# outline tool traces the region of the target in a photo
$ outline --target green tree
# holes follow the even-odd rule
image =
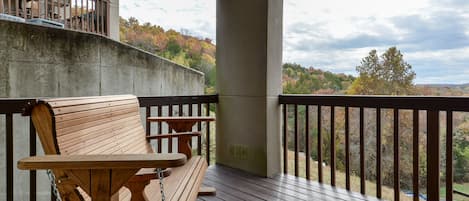
[[[383,54],[379,58],[376,50],[372,50],[367,57],[363,58],[361,62],[361,65],[356,67],[357,72],[359,73],[359,77],[353,83],[347,92],[348,94],[373,95],[406,95],[415,93],[415,85],[412,83],[416,75],[412,68],[412,66],[405,61],[401,52],[395,47],[391,47]]]

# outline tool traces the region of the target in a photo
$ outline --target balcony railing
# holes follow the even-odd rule
[[[392,186],[394,200],[400,200],[401,186],[402,157],[411,155],[412,183],[410,188],[413,193],[413,200],[419,200],[419,192],[427,194],[429,200],[440,200],[440,176],[445,171],[446,200],[453,200],[453,120],[460,116],[459,112],[469,112],[469,98],[459,97],[417,97],[373,96],[307,96],[281,95],[279,100],[283,108],[283,160],[284,173],[299,176],[303,174],[308,180],[317,175],[311,175],[312,159],[318,161],[317,176],[319,183],[325,183],[330,177],[330,185],[339,187],[338,176],[342,170],[345,176],[344,188],[351,190],[359,189],[362,194],[372,194],[383,198],[383,189],[388,188],[382,177],[384,164],[388,162],[392,163]],[[16,178],[14,172],[16,152],[21,145],[17,139],[20,135],[22,140],[30,141],[24,149],[29,149],[29,155],[36,155],[36,132],[28,116],[20,117],[24,107],[34,103],[35,99],[0,99],[0,118],[4,118],[5,132],[5,156],[6,184],[6,201],[14,200],[15,184],[22,178]],[[142,118],[150,116],[200,116],[213,115],[213,107],[219,102],[216,95],[204,96],[144,97],[139,97]],[[208,162],[213,161],[213,140],[214,133],[209,122],[198,125],[193,129],[202,131],[202,138],[194,138],[193,144],[199,154],[206,155]],[[37,172],[31,171],[29,175],[29,200],[34,201],[41,192]],[[156,123],[145,123],[147,135],[169,132],[167,125]],[[174,148],[173,142],[165,140],[154,144],[156,152],[173,152]],[[366,176],[366,166],[371,163],[375,164],[375,177]],[[372,193],[366,182],[372,180],[377,184]],[[418,153],[422,142],[426,142],[426,154]],[[445,153],[444,168],[440,170],[440,154]],[[402,143],[411,143],[412,150],[402,150]],[[384,140],[394,142],[389,150],[385,150]],[[334,140],[327,143],[327,139],[335,139],[342,138],[345,144],[339,144]],[[425,175],[421,173],[422,169],[420,159],[425,160]],[[370,148],[375,149],[374,158],[368,158]],[[359,176],[359,185],[352,182],[353,175]],[[328,169],[322,165],[324,161],[330,168],[330,174],[325,174]],[[392,157],[385,158],[385,152],[392,152]],[[306,163],[304,173],[300,167],[302,162]],[[365,143],[372,138],[377,143]],[[360,167],[354,172],[354,162]],[[426,193],[422,188],[422,184],[426,184]],[[343,170],[336,168],[343,163]],[[310,157],[314,150],[317,155]],[[342,146],[344,153],[338,152]],[[305,157],[299,157],[303,151]],[[444,126],[440,126],[440,122],[444,122]],[[316,147],[312,146],[315,141]]]
[[[19,154],[14,152],[17,150],[20,142],[13,140],[20,137],[20,135],[22,140],[29,139],[29,156],[36,156],[36,131],[28,114],[25,113],[25,108],[35,103],[36,99],[0,99],[0,118],[4,117],[5,121],[5,158],[6,176],[6,195],[0,197],[0,200],[8,200],[6,201],[20,200],[14,194],[15,183],[25,183],[23,182],[15,181],[14,173],[15,162],[14,156]],[[217,95],[203,96],[175,96],[153,97],[139,97],[140,106],[142,110],[141,114],[147,117],[152,116],[203,116],[214,115],[210,113],[210,107],[215,105],[218,101]],[[198,123],[195,129],[202,132],[203,136],[196,139],[197,143],[193,143],[197,149],[198,154],[205,155],[209,164],[211,156],[210,154],[213,150],[210,149],[215,144],[210,142],[210,138],[214,135],[210,128],[210,123]],[[30,171],[29,176],[29,194],[29,201],[36,201],[38,188],[37,171]],[[163,124],[150,125],[148,122],[145,126],[147,135],[151,135],[170,132],[167,126]],[[175,152],[178,150],[173,148],[173,142],[170,140],[157,141],[156,152]],[[28,128],[26,135],[22,129],[16,129],[20,127],[23,128]],[[21,125],[28,121],[28,125]],[[27,144],[24,141],[20,144]],[[56,200],[53,196],[51,200]]]
[[[102,35],[109,36],[110,12],[110,0],[0,0],[0,14],[5,14],[16,17],[19,19],[29,20],[38,18],[60,23],[65,28],[87,32],[97,33]],[[39,22],[44,25],[53,25],[45,20],[44,22]]]
[[[461,97],[407,97],[385,96],[310,96],[280,95],[280,102],[283,106],[283,170],[286,175],[292,169],[295,176],[300,176],[300,153],[305,152],[305,177],[310,179],[312,149],[316,149],[318,181],[324,184],[324,161],[330,166],[330,185],[336,186],[337,176],[337,138],[340,132],[344,140],[345,188],[351,191],[351,137],[352,126],[356,129],[358,134],[358,159],[352,158],[359,161],[359,170],[355,175],[359,176],[360,190],[361,194],[367,194],[366,189],[366,170],[366,151],[370,148],[365,142],[365,125],[374,124],[374,130],[371,136],[376,139],[374,157],[376,170],[374,179],[376,183],[376,196],[381,199],[383,186],[382,171],[382,162],[391,162],[393,167],[393,178],[394,200],[400,200],[401,187],[400,166],[402,155],[401,147],[403,143],[412,143],[412,184],[413,200],[419,201],[419,156],[419,134],[426,139],[426,184],[428,200],[440,200],[440,148],[445,147],[445,166],[446,200],[453,200],[453,113],[458,112],[469,112],[469,98]],[[383,155],[383,131],[391,132],[393,158],[384,160]],[[403,136],[402,119],[407,114],[406,123],[411,127],[410,132],[406,133],[411,135],[411,142],[402,142],[401,137]],[[289,164],[289,150],[293,150],[293,164]],[[445,131],[440,129],[440,121],[445,122]],[[316,139],[311,139],[311,132],[316,132]],[[326,138],[331,139],[327,145],[322,141]],[[300,139],[304,139],[304,147],[300,146]],[[424,120],[426,120],[426,126],[420,126]],[[310,145],[316,140],[316,148]],[[441,118],[439,114],[446,114],[445,118]],[[384,125],[385,124],[391,129],[385,130]],[[329,156],[327,161],[324,157],[325,153]],[[311,115],[314,108],[316,117]],[[311,129],[312,124],[316,125],[316,129]],[[327,119],[329,123],[326,128],[325,122]],[[441,137],[445,138],[440,146]],[[322,146],[328,146],[327,151]],[[316,121],[312,122],[312,116]],[[446,134],[440,136],[440,132]],[[341,127],[339,132],[339,123]]]

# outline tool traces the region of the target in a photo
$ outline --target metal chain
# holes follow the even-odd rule
[[[160,188],[161,195],[162,201],[163,201],[167,200],[165,198],[164,188],[163,181],[164,177],[163,172],[161,168],[157,168],[157,173],[159,178]]]
[[[56,198],[56,201],[62,201],[62,200],[55,181],[56,181],[56,178],[53,172],[49,169],[48,169],[46,173],[47,173],[49,179],[51,184],[52,192]]]

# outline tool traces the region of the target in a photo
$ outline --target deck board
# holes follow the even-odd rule
[[[379,201],[379,199],[371,197],[364,196],[358,193],[350,192],[343,189],[321,184],[301,178],[297,178],[289,175],[280,175],[274,178],[267,178],[259,177],[234,169],[218,165],[213,165],[208,168],[204,181],[204,185],[214,187],[218,190],[216,196],[201,196],[197,199],[201,201],[224,200],[228,201],[243,200],[255,201],[266,200],[303,200],[332,201]]]

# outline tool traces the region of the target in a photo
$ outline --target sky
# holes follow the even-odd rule
[[[284,0],[284,20],[283,61],[301,64],[306,67],[318,68],[338,73],[357,75],[355,68],[359,65],[362,58],[367,56],[372,49],[376,49],[380,55],[389,47],[396,46],[403,54],[405,59],[417,74],[415,84],[437,83],[442,84],[456,84],[469,83],[469,0],[331,0],[323,1],[301,0]],[[161,26],[166,29],[172,29],[185,32],[198,37],[215,39],[216,21],[216,0],[120,0],[120,15],[125,18],[135,17],[141,22],[148,22]]]

